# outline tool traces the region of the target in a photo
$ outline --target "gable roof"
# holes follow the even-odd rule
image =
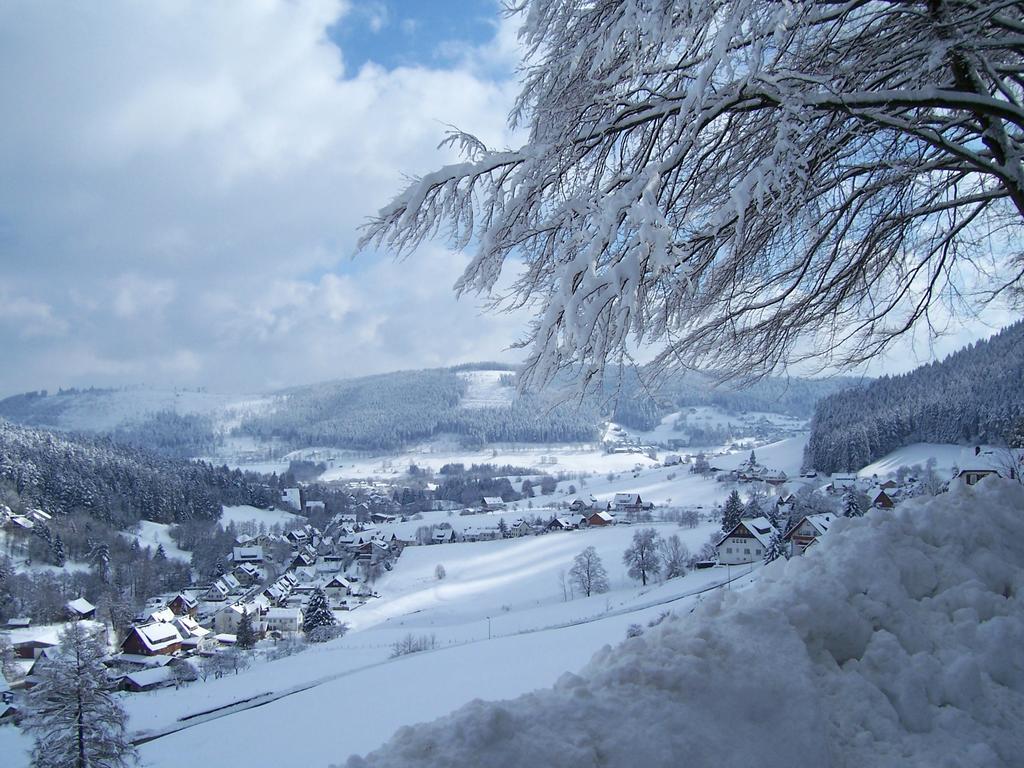
[[[728,532],[722,540],[723,542],[727,539],[735,534],[751,536],[764,546],[768,546],[773,534],[777,533],[777,529],[765,517],[758,517],[756,518],[748,518],[742,520]]]
[[[137,625],[132,628],[132,633],[136,635],[145,647],[152,652],[158,652],[182,641],[182,637],[174,625],[166,622],[156,622],[145,625]]]
[[[68,609],[80,615],[84,615],[96,610],[95,606],[85,599],[83,598],[79,598],[70,601],[65,605]]]

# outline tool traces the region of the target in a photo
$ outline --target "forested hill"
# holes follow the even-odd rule
[[[460,406],[470,384],[459,373],[476,369],[463,367],[456,369],[433,369],[390,373],[296,388],[282,394],[273,408],[242,420],[240,432],[261,439],[275,438],[295,447],[318,445],[385,451],[444,433],[458,435],[466,445],[477,446],[492,442],[576,442],[597,440],[600,415],[592,406],[560,405],[550,399],[527,395],[513,398],[514,374],[509,373],[503,385],[509,388],[508,404],[469,408]]]
[[[684,408],[699,406],[713,406],[730,413],[753,411],[779,413],[800,418],[810,418],[817,403],[821,398],[864,382],[860,378],[838,377],[819,379],[767,377],[741,388],[733,388],[727,385],[715,386],[710,376],[696,372],[681,373],[643,383],[641,374],[631,370],[626,372],[624,379],[618,386],[620,391],[611,401],[614,405],[613,418],[615,422],[635,429],[646,430],[653,429],[664,416]]]
[[[180,522],[191,519],[216,519],[221,514],[221,504],[251,504],[264,507],[276,501],[278,493],[263,477],[198,462],[163,457],[134,447],[114,443],[107,439],[67,435],[19,426],[0,420],[0,499],[12,506],[22,505],[39,508],[57,517],[83,513],[119,528],[143,519],[166,523]]]
[[[923,366],[905,375],[881,378],[866,386],[837,393],[820,401],[816,406],[805,462],[820,471],[828,472],[858,469],[899,447],[914,442],[970,443],[977,442],[996,444],[1011,440],[1024,415],[1024,325],[1024,320],[1008,327],[988,340],[977,342],[939,362]]]

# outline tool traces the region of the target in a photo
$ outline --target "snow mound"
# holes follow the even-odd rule
[[[959,487],[938,498],[906,502],[895,511],[874,511],[862,519],[837,521],[827,537],[804,557],[766,567],[759,585],[743,592],[718,592],[691,615],[668,621],[644,635],[598,653],[580,675],[566,674],[554,687],[505,702],[475,702],[432,724],[403,728],[381,750],[348,759],[348,768],[385,768],[415,766],[680,766],[760,767],[971,766],[978,768],[1020,765],[1024,751],[1024,563],[1024,487],[988,479],[974,488]]]

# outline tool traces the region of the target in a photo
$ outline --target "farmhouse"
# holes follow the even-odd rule
[[[483,497],[482,502],[482,507],[483,511],[497,511],[505,508],[505,501],[500,497]]]
[[[616,493],[613,502],[613,507],[614,511],[625,514],[638,514],[643,508],[643,502],[640,495],[635,493]]]
[[[1017,449],[1008,449],[997,451],[976,446],[971,454],[961,457],[960,468],[956,477],[966,485],[973,486],[986,477],[993,475],[1006,479],[1017,479],[1024,467],[1024,451]]]
[[[756,562],[762,559],[772,536],[777,533],[770,521],[763,517],[743,520],[727,533],[717,547],[719,563],[725,565],[736,565]]]
[[[164,622],[157,622],[149,624],[133,626],[131,630],[121,645],[122,652],[149,656],[161,654],[173,654],[181,650],[182,638],[177,628],[172,624]]]
[[[302,612],[300,608],[269,608],[265,616],[266,626],[268,632],[290,633],[298,633],[301,629],[303,618]]]
[[[615,522],[614,516],[610,513],[606,511],[595,511],[587,519],[587,524],[590,526],[602,526],[613,525]]]
[[[75,619],[91,619],[95,617],[96,607],[82,597],[68,602],[65,607],[70,618]]]
[[[792,554],[801,554],[829,529],[835,516],[831,514],[822,513],[805,516],[786,533],[785,540],[790,544]]]
[[[454,530],[449,528],[450,529],[436,529],[431,536],[431,543],[435,544],[446,543],[452,543],[457,540]]]

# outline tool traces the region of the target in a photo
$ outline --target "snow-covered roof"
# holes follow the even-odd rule
[[[635,505],[640,503],[640,494],[620,492],[615,494],[614,499],[614,504],[631,505]]]
[[[135,672],[130,673],[123,678],[129,682],[140,688],[156,685],[170,681],[173,677],[173,669],[169,666],[158,667],[145,669]]]
[[[297,608],[276,607],[268,609],[266,616],[267,620],[274,619],[286,619],[290,620],[301,621],[302,616],[301,609]]]
[[[594,513],[590,516],[591,518],[596,517],[604,521],[605,522],[609,523],[614,521],[614,516],[606,511],[599,511]]]
[[[91,612],[95,611],[95,606],[85,599],[83,598],[79,598],[69,601],[66,605],[67,608],[77,614],[83,616]]]
[[[490,506],[499,506],[504,504],[504,500],[500,497],[486,497],[486,495],[483,499],[483,504]]]
[[[182,638],[176,626],[166,622],[155,622],[150,624],[134,626],[134,631],[150,652],[157,652],[182,641]]]
[[[730,537],[734,535],[741,527],[761,544],[767,547],[772,536],[777,531],[768,519],[764,517],[757,517],[744,519],[730,530],[723,539],[723,542]]]

